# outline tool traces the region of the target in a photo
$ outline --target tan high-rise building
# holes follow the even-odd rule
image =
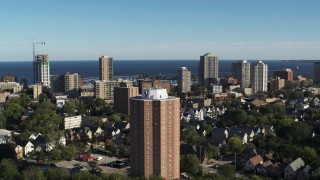
[[[99,80],[103,81],[104,80],[109,80],[109,81],[113,80],[113,58],[105,55],[102,55],[99,59]]]
[[[165,89],[143,89],[141,96],[131,98],[131,118],[132,120],[130,132],[131,138],[131,172],[133,176],[141,176],[148,177],[152,175],[158,175],[167,179],[180,179],[180,99],[175,97],[169,97]]]
[[[279,77],[275,77],[272,81],[271,79],[270,85],[271,91],[276,91],[281,89],[285,87],[285,84],[286,80]]]
[[[127,87],[115,87],[114,90],[114,107],[116,112],[124,114],[130,115],[130,98],[133,97],[137,96],[139,95],[139,91],[138,87],[129,87],[125,86]]]
[[[42,85],[38,83],[39,84],[35,84],[32,86],[33,90],[33,97],[34,99],[38,99],[40,94],[42,93]]]
[[[128,80],[117,79],[119,80],[107,81],[95,81],[94,88],[95,97],[98,98],[110,100],[114,100],[114,87],[120,87],[122,83],[128,86],[133,86],[133,82]]]
[[[178,83],[177,90],[178,94],[181,94],[191,92],[191,71],[190,71],[185,67],[180,67],[182,68],[177,71],[177,85]]]
[[[65,92],[73,97],[76,97],[78,95],[79,83],[79,74],[77,73],[71,73],[67,72],[65,75],[65,82],[64,80],[65,84]]]
[[[212,53],[208,53],[200,57],[199,68],[198,77],[199,75],[198,80],[199,84],[206,86],[210,86],[212,84],[216,84],[218,79],[218,69],[219,71],[218,64],[218,56]]]

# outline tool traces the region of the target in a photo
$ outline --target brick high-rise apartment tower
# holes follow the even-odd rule
[[[165,89],[143,89],[141,96],[138,96],[131,98],[131,118],[132,120],[130,132],[131,140],[131,172],[133,176],[141,176],[148,177],[152,175],[158,175],[163,177],[166,179],[180,179],[180,99],[175,97],[169,97]]]

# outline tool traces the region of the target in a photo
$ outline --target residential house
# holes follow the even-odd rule
[[[183,113],[181,113],[181,118],[179,118],[183,121],[189,122],[191,118],[191,115],[189,113],[185,112]]]
[[[112,128],[107,128],[106,131],[106,135],[105,135],[107,139],[117,140],[121,139],[121,130],[114,127],[110,127]]]
[[[21,117],[21,121],[25,121],[29,120],[31,116],[33,113],[33,111],[26,111],[26,113],[25,111]]]
[[[263,160],[261,156],[260,155],[256,155],[258,156],[255,156],[249,159],[245,164],[245,165],[244,169],[248,171],[252,171],[254,172],[256,171],[256,167],[258,164],[262,164],[263,162]]]
[[[125,121],[118,121],[114,123],[113,127],[120,130],[121,132],[122,130],[122,132],[130,129],[130,123]]]
[[[250,137],[247,133],[247,130],[243,128],[233,127],[232,126],[229,130],[229,137],[234,137],[236,136],[241,138],[244,145],[245,144],[247,143],[250,142],[251,138],[251,133],[250,135]],[[250,130],[250,134],[251,132]]]
[[[256,172],[260,174],[265,176],[266,175],[268,170],[266,169],[270,166],[274,164],[269,160],[262,163],[263,164],[258,164],[256,168]]]
[[[284,171],[284,166],[280,163],[275,163],[267,167],[267,175],[273,177],[275,177],[275,179],[280,179],[281,176],[282,178],[283,169]]]
[[[269,135],[270,134],[274,134],[274,129],[273,125],[261,125],[261,133],[264,134]]]
[[[19,145],[15,144],[11,144],[11,146],[14,150],[16,154],[16,159],[19,159],[17,160],[22,159],[23,159],[24,154],[23,153],[23,147]]]
[[[287,166],[285,167],[284,174],[284,178],[287,179],[296,179],[297,174],[300,168],[304,166],[305,165],[304,161],[300,158],[298,158]]]
[[[210,141],[212,145],[220,147],[221,146],[227,143],[226,142],[226,141],[228,137],[228,133],[227,129],[223,128],[213,128],[211,135],[211,141]]]
[[[28,153],[33,153],[34,151],[34,145],[29,141],[21,140],[17,140],[15,141],[17,145],[21,146],[23,149],[23,153],[25,157]]]
[[[42,134],[40,133],[34,133],[30,135],[29,140],[32,141],[36,139],[37,139],[38,136],[42,136]]]
[[[306,166],[299,172],[297,176],[297,180],[308,180],[310,176],[311,166],[308,165]]]
[[[97,137],[101,135],[103,135],[104,132],[102,128],[98,127],[92,127],[91,130],[93,134],[93,136]]]
[[[53,142],[47,142],[43,136],[39,133],[38,133],[35,139],[30,138],[30,141],[33,143],[34,147],[34,151],[39,152],[43,151],[44,152],[49,152],[55,147],[55,143]]]

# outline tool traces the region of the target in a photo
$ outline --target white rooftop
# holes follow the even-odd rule
[[[143,89],[142,91],[141,98],[144,99],[153,99],[155,100],[168,99],[169,97],[167,93],[166,89]]]

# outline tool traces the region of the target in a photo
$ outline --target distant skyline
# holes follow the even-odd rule
[[[98,60],[101,55],[108,55],[117,60],[181,59],[196,60],[209,51],[218,55],[220,59],[258,59],[265,60],[292,59],[296,60],[305,59],[316,60],[320,59],[320,26],[319,22],[320,12],[320,1],[316,0],[303,1],[299,0],[263,0],[259,1],[255,0],[228,1],[218,0],[162,0],[155,1],[139,0],[135,1],[129,0],[106,1],[102,0],[89,1],[83,0],[71,0],[65,1],[61,0],[49,1],[38,0],[26,1],[11,0],[1,2],[0,11],[1,32],[0,37],[0,61],[20,61],[25,60],[32,61],[32,45],[11,42],[28,41],[34,39],[47,42],[45,46],[41,45],[36,46],[37,53],[48,53],[50,60]]]

